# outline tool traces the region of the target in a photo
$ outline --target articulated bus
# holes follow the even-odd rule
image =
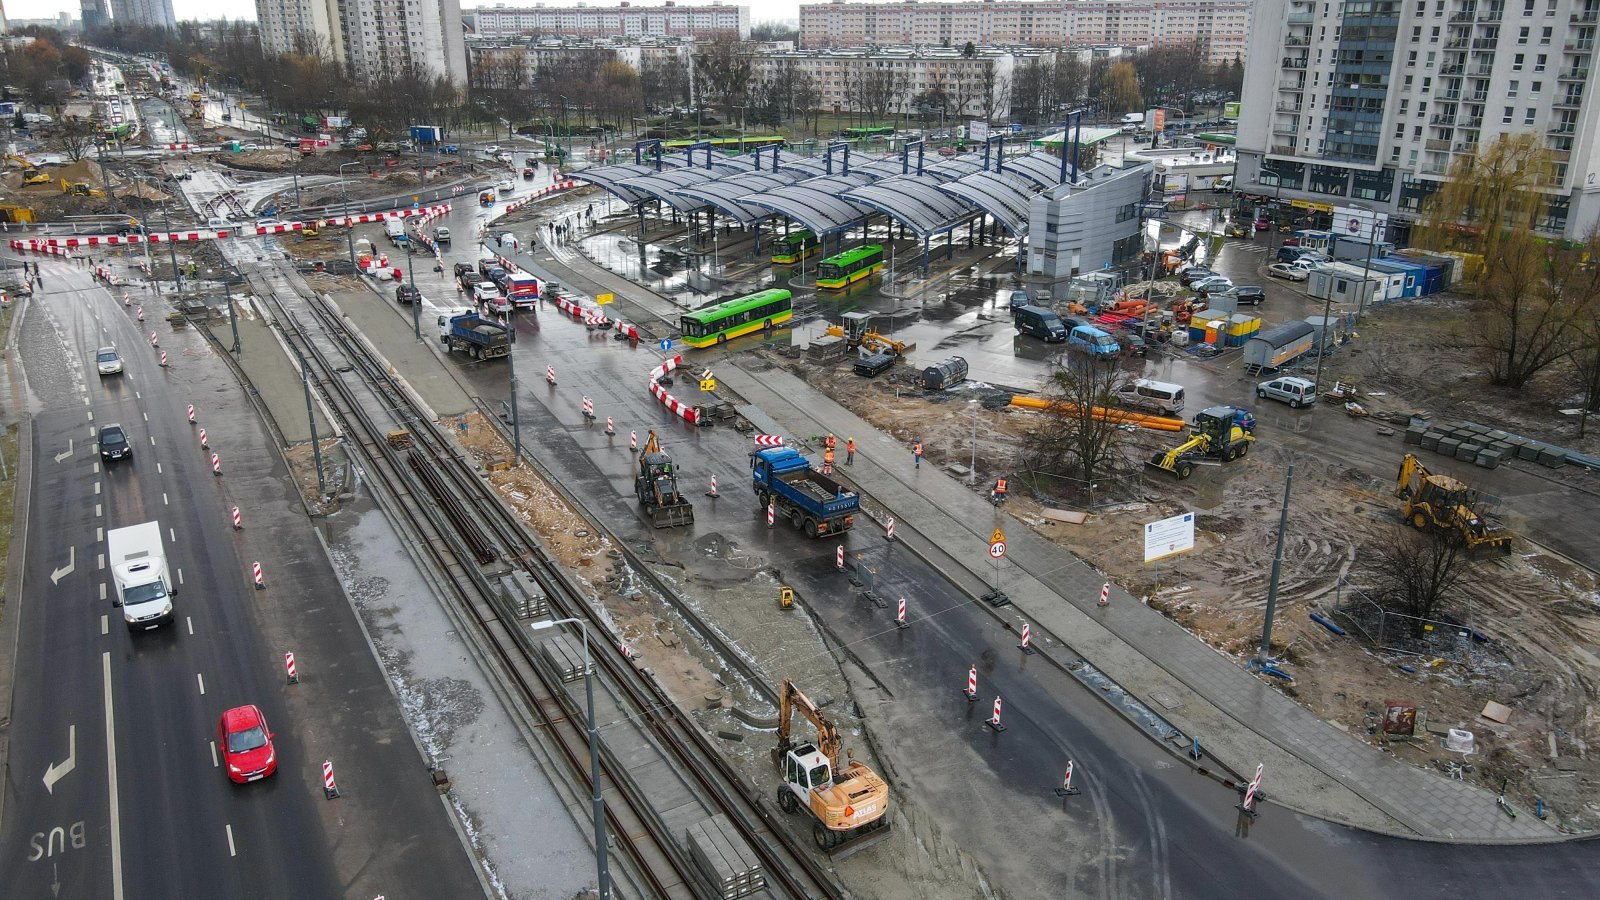
[[[793,265],[804,259],[818,254],[821,250],[821,244],[814,233],[809,230],[798,230],[780,238],[776,242],[771,262],[776,265]]]
[[[719,151],[740,153],[774,145],[783,146],[787,140],[780,134],[723,138],[711,138],[698,140],[690,139],[681,139],[662,141],[662,147],[664,151],[680,150],[699,143],[709,144],[712,148]]]
[[[681,318],[681,328],[684,342],[695,348],[709,347],[746,334],[768,329],[791,320],[793,312],[792,296],[788,290],[770,289],[686,313]]]
[[[817,285],[819,289],[837,290],[842,289],[853,283],[868,278],[884,268],[884,247],[877,244],[866,244],[823,260],[819,263]]]
[[[847,139],[860,139],[874,137],[887,137],[894,134],[896,128],[892,125],[879,125],[877,126],[853,127],[843,129],[843,136]]]

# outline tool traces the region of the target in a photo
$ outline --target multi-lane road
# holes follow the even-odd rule
[[[0,897],[372,897],[405,884],[423,896],[473,897],[482,888],[350,611],[291,494],[264,430],[224,368],[195,334],[141,322],[79,268],[47,261],[19,340],[38,406],[32,414],[30,498],[18,540],[26,542],[16,614],[17,654],[0,850]],[[176,584],[174,625],[130,634],[113,603],[106,530],[157,520]],[[259,783],[235,786],[220,767],[216,726],[223,709],[258,704],[275,734],[279,772]],[[97,430],[112,422],[124,426],[133,448],[132,460],[102,462],[95,445]],[[185,412],[194,402],[227,468],[217,477]],[[100,346],[119,347],[125,373],[98,377],[92,360]],[[293,647],[309,672],[298,686],[286,682],[282,650]],[[324,798],[322,760],[334,759],[343,798]],[[254,590],[249,573],[252,561],[267,560],[268,591]],[[164,370],[148,341],[153,328],[173,364]],[[226,524],[233,504],[252,517],[242,532]]]

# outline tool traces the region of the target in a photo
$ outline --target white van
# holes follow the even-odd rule
[[[1147,410],[1163,415],[1176,416],[1184,409],[1184,390],[1181,385],[1141,378],[1121,385],[1114,393],[1115,398],[1121,405],[1131,408]]]
[[[385,224],[385,232],[388,239],[396,246],[404,245],[407,241],[407,237],[406,228],[404,222],[398,219],[388,219]]]

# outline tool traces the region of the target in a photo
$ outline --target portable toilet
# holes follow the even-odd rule
[[[1252,337],[1259,333],[1261,322],[1260,318],[1254,315],[1242,313],[1235,313],[1227,319],[1225,345],[1231,347],[1237,347],[1242,346]]]

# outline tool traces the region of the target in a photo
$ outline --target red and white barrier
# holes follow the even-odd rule
[[[162,350],[159,354],[159,366],[164,368],[168,366],[168,356],[166,351]]]
[[[544,295],[549,299],[562,311],[580,321],[585,319],[589,316],[589,312],[579,304],[555,292]]]
[[[784,440],[782,436],[778,435],[757,434],[754,439],[756,448],[778,447],[784,445]]]
[[[775,508],[773,502],[768,502],[766,513],[768,527],[772,527],[775,523]]]
[[[285,652],[284,654],[287,677],[287,683],[291,684],[295,684],[299,683],[295,658],[293,652]]]
[[[255,586],[257,590],[262,590],[266,587],[262,568],[260,562],[256,561],[252,563],[252,575]]]
[[[208,438],[206,429],[202,427],[199,430],[199,437],[201,448],[209,448]]]
[[[214,451],[211,455],[211,462],[214,475],[221,476],[220,456]]]
[[[159,339],[156,332],[152,331],[149,338],[152,347],[159,347]]]
[[[1245,811],[1253,813],[1257,796],[1264,771],[1264,764],[1258,764],[1254,775],[1247,788],[1241,806]]]
[[[715,499],[719,496],[717,486],[717,479],[714,473],[710,478],[710,489],[706,495]]]
[[[986,723],[990,728],[997,732],[1005,730],[1005,726],[1001,723],[1002,705],[1002,701],[1001,697],[997,695],[995,699],[991,716]]]
[[[339,797],[340,793],[335,781],[333,771],[333,767],[331,761],[325,760],[322,765],[323,779],[323,787],[326,799],[333,799]]]
[[[502,215],[511,213],[533,201],[538,200],[560,191],[570,189],[577,186],[577,181],[567,180],[549,185],[536,191],[531,195],[507,204]]]
[[[677,399],[658,383],[658,379],[682,364],[682,355],[672,357],[652,371],[649,380],[649,391],[671,412],[679,416],[691,424],[699,424],[701,413],[699,409]]]
[[[614,435],[615,431],[612,417],[608,416],[605,431],[606,435]]]
[[[196,422],[195,407],[190,403],[187,407],[187,414],[188,420],[191,424]]]
[[[901,597],[898,601],[896,622],[899,627],[906,627],[906,599]]]
[[[630,431],[630,449],[637,450],[638,446],[637,437],[637,431]]]
[[[977,695],[977,673],[975,665],[969,667],[967,679],[967,686],[964,692],[969,700],[975,700]]]
[[[616,321],[615,325],[616,331],[630,341],[635,342],[640,340],[640,336],[638,328],[634,325],[620,321]]]
[[[553,364],[547,366],[546,378],[548,383],[552,385],[557,384],[555,370]]]
[[[895,521],[892,516],[886,518],[885,526],[886,530],[886,540],[891,541],[895,540],[894,534],[895,526]]]
[[[1021,641],[1020,648],[1027,652],[1031,652],[1031,632],[1029,624],[1024,622],[1022,626],[1021,635]]]
[[[1105,607],[1108,606],[1109,590],[1110,587],[1109,582],[1105,582],[1102,587],[1097,605],[1101,607]]]
[[[40,253],[48,255],[67,257],[74,255],[66,248],[53,245],[46,239],[27,239],[25,240],[12,240],[7,243],[12,250]]]
[[[587,419],[594,419],[594,407],[592,399],[584,395],[581,402],[583,416]]]
[[[635,651],[624,642],[619,642],[618,647],[624,658],[632,660],[640,658],[638,653]]]
[[[145,317],[144,312],[142,305],[136,308],[136,321],[143,322]]]
[[[839,544],[836,549],[836,568],[842,572],[844,568],[845,560],[844,548]]]
[[[242,530],[242,518],[240,510],[238,506],[231,506],[231,519],[234,530]]]

